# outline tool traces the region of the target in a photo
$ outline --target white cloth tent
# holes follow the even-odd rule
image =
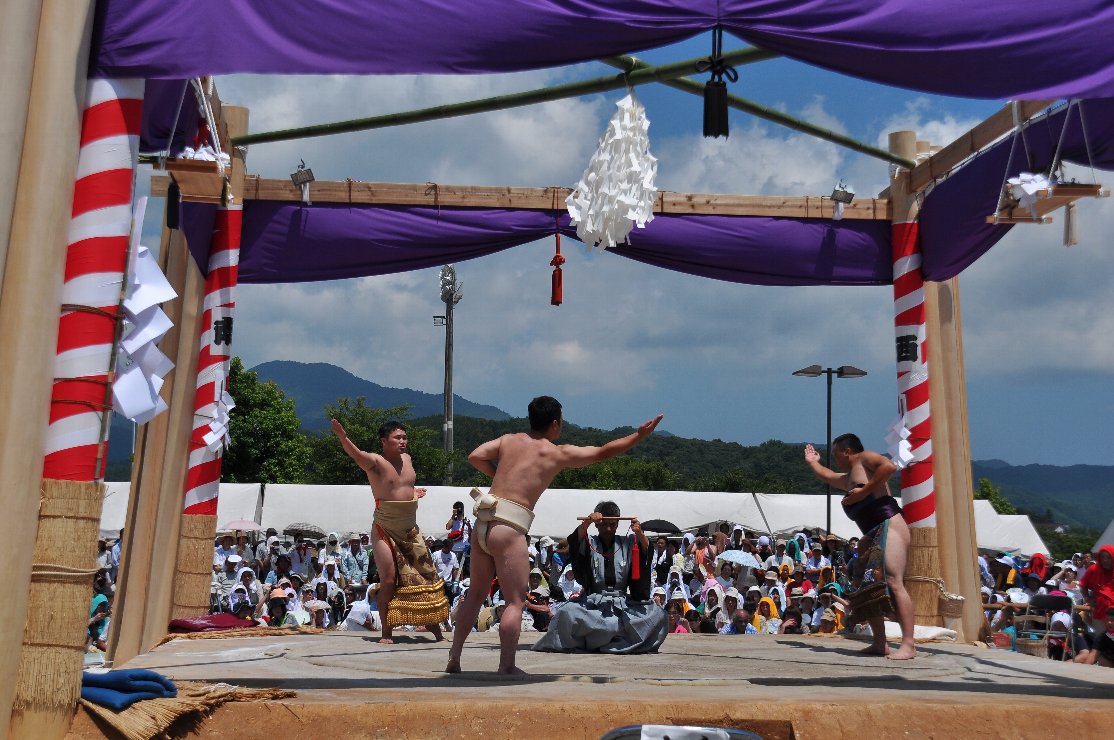
[[[754,531],[778,533],[826,527],[823,494],[765,494],[714,492],[550,489],[540,498],[531,534],[537,536],[565,537],[578,525],[577,516],[587,516],[600,500],[613,500],[624,514],[645,520],[664,519],[684,531],[721,521],[736,523]],[[328,531],[370,531],[374,504],[370,488],[365,485],[338,486],[268,485],[261,520],[263,526],[280,530],[294,522],[310,522]],[[978,547],[1026,554],[1048,551],[1026,516],[1000,517],[988,501],[975,501],[976,529]],[[472,502],[466,487],[429,486],[418,508],[418,526],[426,536],[443,537],[454,501],[463,501],[470,515]],[[831,498],[832,532],[844,539],[860,535],[857,526],[846,517],[840,504],[841,492],[834,492]]]
[[[974,510],[976,526],[977,547],[983,550],[1016,553],[1027,556],[1037,553],[1049,554],[1049,550],[1036,531],[1028,517],[1024,515],[999,515],[988,500],[974,500]]]
[[[824,495],[669,491],[593,490],[551,489],[539,500],[531,535],[559,538],[568,535],[578,524],[577,516],[587,516],[600,500],[613,500],[625,515],[647,520],[661,518],[686,531],[721,521],[736,523],[757,532],[785,533],[802,529],[825,528]],[[321,486],[290,484],[269,484],[262,496],[260,483],[221,484],[218,502],[218,526],[236,519],[247,519],[281,531],[290,524],[300,522],[313,523],[328,532],[371,531],[374,502],[369,485]],[[978,548],[1027,555],[1049,552],[1026,515],[997,515],[989,501],[975,500],[974,508]],[[425,535],[442,538],[455,501],[463,501],[470,516],[472,501],[467,487],[430,486],[418,509],[418,525]],[[101,523],[101,537],[116,537],[125,523],[130,483],[108,483]],[[831,498],[832,532],[844,539],[860,535],[857,526],[846,517],[839,502],[842,493],[834,492]],[[1114,542],[1114,521],[1098,543]]]
[[[245,520],[259,522],[262,507],[261,492],[261,483],[221,483],[219,491],[217,521],[219,527],[226,522],[236,520]],[[130,482],[106,482],[106,492],[101,514],[100,529],[100,538],[117,538],[125,525],[130,495]]]
[[[1104,545],[1114,545],[1114,520],[1112,520],[1103,533],[1092,548],[1092,552],[1096,552]]]

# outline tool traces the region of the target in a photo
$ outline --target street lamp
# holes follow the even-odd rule
[[[455,270],[452,265],[445,265],[440,272],[440,298],[445,304],[445,316],[434,316],[434,326],[445,326],[445,361],[443,439],[444,449],[448,454],[448,458],[444,481],[444,485],[451,485],[453,468],[452,462],[453,442],[453,397],[452,380],[453,366],[452,362],[453,348],[453,308],[462,298],[462,284],[457,283]]]
[[[831,470],[832,408],[832,377],[845,378],[859,378],[867,376],[867,371],[848,365],[841,366],[837,368],[823,368],[817,364],[803,368],[792,373],[793,376],[802,377],[818,377],[823,374],[827,376],[826,434],[826,466]],[[831,485],[826,483],[826,532],[831,535]]]

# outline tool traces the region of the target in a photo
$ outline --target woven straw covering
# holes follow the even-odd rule
[[[177,554],[177,568],[174,579],[173,600],[170,618],[175,619],[202,615],[209,613],[214,544],[217,522],[215,516],[183,515]]]
[[[316,627],[303,626],[261,627],[236,628],[225,630],[216,630],[208,632],[176,633],[168,634],[157,643],[156,647],[178,639],[190,640],[253,637],[270,637],[303,634],[319,634],[326,631]]]
[[[12,712],[13,736],[34,737],[49,736],[48,727],[61,721],[63,728],[69,725],[80,693],[80,682],[96,562],[96,547],[104,487],[98,483],[45,479],[43,486],[27,614]]]
[[[388,606],[386,624],[392,627],[404,625],[420,625],[439,624],[448,619],[448,604],[441,581],[431,584],[398,587]]]
[[[208,685],[194,682],[176,682],[179,694],[174,698],[162,698],[139,701],[122,711],[116,712],[84,700],[80,702],[95,718],[107,724],[127,740],[148,740],[163,735],[170,726],[188,715],[196,713],[198,720],[222,704],[233,701],[265,701],[294,697],[296,692],[280,689],[251,689],[223,684]]]

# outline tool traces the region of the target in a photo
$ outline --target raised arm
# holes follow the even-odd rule
[[[812,444],[807,444],[805,448],[804,455],[805,460],[811,469],[813,473],[820,481],[843,490],[847,490],[848,474],[843,474],[837,473],[820,464],[820,454]]]
[[[663,414],[659,414],[654,418],[645,422],[633,433],[622,438],[618,438],[598,447],[583,447],[572,445],[559,445],[560,455],[560,462],[562,467],[573,468],[585,467],[594,463],[613,458],[629,450],[639,442],[650,435],[663,418]]]
[[[334,432],[341,444],[346,454],[356,462],[358,466],[366,472],[370,473],[374,471],[376,464],[376,456],[372,453],[366,452],[357,447],[349,438],[345,430],[341,424],[337,419],[332,419],[331,424]]]
[[[480,472],[490,477],[494,477],[496,470],[496,464],[499,458],[502,437],[484,443],[479,446],[468,455],[468,462],[476,469]]]

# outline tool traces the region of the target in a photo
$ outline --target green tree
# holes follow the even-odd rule
[[[369,452],[381,452],[377,430],[387,421],[395,420],[406,423],[410,414],[410,405],[403,405],[387,408],[374,408],[367,406],[364,397],[353,399],[342,398],[324,407],[327,418],[336,418],[344,427],[349,437],[359,448]],[[306,468],[306,483],[334,485],[367,483],[366,475],[347,455],[331,430],[311,434],[308,439],[309,459]],[[414,464],[418,485],[436,485],[442,482],[449,457],[441,447],[440,434],[434,430],[408,424],[408,451]],[[459,461],[453,468],[460,467]]]
[[[1000,487],[994,486],[992,482],[987,478],[980,478],[978,490],[974,494],[974,498],[978,500],[989,500],[996,512],[1000,514],[1018,514],[1016,507],[1001,492]]]
[[[222,480],[228,482],[297,483],[303,482],[303,471],[309,454],[305,438],[301,432],[294,401],[286,397],[282,390],[273,382],[260,382],[257,374],[244,368],[241,359],[235,356],[230,363],[229,391],[236,404],[230,413],[230,427],[231,445],[224,455],[221,468]]]

